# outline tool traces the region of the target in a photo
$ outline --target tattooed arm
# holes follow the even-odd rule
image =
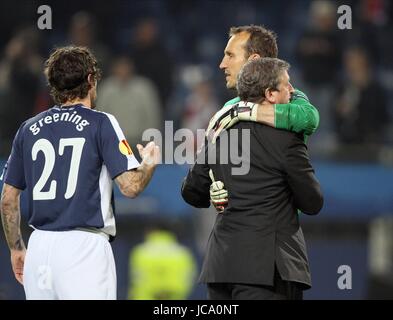
[[[120,190],[125,197],[135,198],[139,193],[143,191],[151,179],[156,166],[159,162],[160,155],[159,148],[153,142],[149,142],[144,149],[141,145],[137,145],[138,150],[143,160],[140,166],[136,169],[124,172],[115,178],[115,180]]]
[[[134,198],[141,192],[145,189],[153,174],[155,168],[150,168],[143,164],[136,169],[124,172],[115,179],[116,182],[122,194],[127,197]]]
[[[13,271],[17,280],[23,285],[23,268],[26,249],[22,237],[20,227],[20,196],[21,190],[5,183],[4,184],[1,197],[1,215],[3,227],[8,246],[11,252],[11,260]]]

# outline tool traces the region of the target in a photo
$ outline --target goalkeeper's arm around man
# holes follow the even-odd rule
[[[315,132],[319,124],[319,115],[318,111],[309,101],[306,95],[299,90],[295,90],[292,96],[290,103],[286,104],[272,104],[266,103],[258,104],[240,101],[239,97],[233,99],[227,102],[212,118],[209,123],[207,134],[212,136],[214,142],[222,130],[228,129],[239,121],[252,121],[262,123],[276,128],[305,134],[303,135],[308,136]]]

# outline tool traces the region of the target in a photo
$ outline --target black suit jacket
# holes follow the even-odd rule
[[[223,181],[229,193],[229,203],[224,212],[217,215],[216,221],[210,236],[200,278],[201,283],[235,283],[273,285],[275,264],[283,280],[299,282],[306,288],[312,287],[305,242],[302,230],[299,224],[298,209],[307,214],[317,214],[322,207],[323,199],[319,184],[316,178],[307,153],[307,148],[301,135],[250,122],[240,122],[229,130],[229,146],[240,154],[247,151],[239,135],[238,141],[232,138],[232,134],[246,129],[250,129],[249,173],[245,175],[234,175],[232,169],[241,165],[232,163],[220,164],[224,153],[220,154],[224,146],[224,140],[219,137],[215,151],[208,145],[198,154],[197,161],[190,170],[182,185],[182,196],[186,202],[196,207],[210,207],[209,189],[211,182],[208,169],[213,169],[215,179]],[[217,164],[207,164],[208,151],[217,154]]]

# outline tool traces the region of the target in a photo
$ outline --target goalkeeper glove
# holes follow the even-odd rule
[[[212,137],[212,143],[214,144],[217,138],[222,131],[228,129],[240,121],[252,121],[257,122],[257,116],[258,104],[247,102],[241,101],[235,104],[226,106],[219,110],[211,119],[208,126],[206,133],[207,137]]]
[[[228,203],[228,192],[224,187],[224,183],[221,181],[215,181],[213,173],[211,169],[210,168],[209,174],[212,181],[212,183],[210,186],[210,198],[211,202],[216,209],[218,213],[222,213],[224,210]]]

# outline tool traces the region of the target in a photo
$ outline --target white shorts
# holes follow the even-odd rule
[[[24,289],[28,300],[54,299],[97,300],[116,300],[116,269],[112,249],[107,239],[101,234],[78,230],[66,231],[48,231],[36,230],[30,235],[24,266]]]

